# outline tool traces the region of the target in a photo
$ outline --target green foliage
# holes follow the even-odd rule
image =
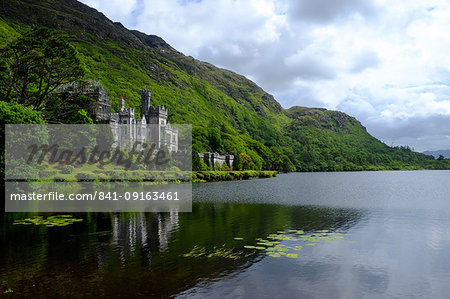
[[[1,49],[0,56],[3,63],[1,70],[3,74],[0,78],[3,92],[2,97],[2,101],[16,101],[21,104],[32,107],[34,109],[39,109],[45,106],[52,93],[61,85],[79,79],[84,75],[84,71],[81,65],[76,51],[61,35],[50,29],[40,27],[31,30]]]
[[[243,180],[255,178],[269,178],[278,176],[276,171],[259,171],[249,170],[247,171],[193,171],[192,178],[193,182],[205,182],[220,181]]]
[[[33,217],[20,220],[15,220],[13,224],[14,225],[33,225],[49,227],[59,227],[66,226],[72,224],[76,222],[82,222],[83,220],[84,219],[73,218],[73,216],[71,215],[53,215],[55,216],[50,216],[44,219],[43,216],[33,216]]]
[[[88,97],[80,94],[61,93],[49,95],[46,106],[42,108],[42,111],[45,119],[50,123],[79,124],[93,124],[93,121],[90,115],[86,110],[91,111],[94,109],[95,101]]]
[[[65,165],[61,167],[61,173],[64,174],[70,174],[74,171],[74,167],[71,165]]]
[[[39,112],[33,110],[17,103],[12,102],[8,103],[0,101],[0,134],[1,138],[0,149],[0,175],[2,180],[5,167],[5,124],[41,124],[45,123]],[[47,136],[37,128],[34,129],[34,134],[26,135],[21,134],[10,139],[13,140],[18,144],[23,144],[24,140],[29,144],[33,143],[34,140],[38,143],[45,141]],[[18,161],[8,161],[11,168],[10,169],[16,168],[16,171],[20,174],[27,175],[31,177],[37,175],[34,169],[27,167],[23,160],[19,159]],[[14,144],[9,144],[10,149],[14,149]],[[15,164],[18,167],[14,167]]]

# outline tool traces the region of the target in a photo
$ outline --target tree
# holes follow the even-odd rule
[[[1,100],[6,101],[15,101],[26,106],[30,106],[35,110],[41,109],[47,105],[47,101],[52,99],[51,95],[57,88],[63,84],[80,79],[84,76],[84,71],[82,67],[76,51],[61,35],[50,29],[41,27],[33,29],[23,35],[0,50],[0,56],[2,63],[0,70],[2,74],[0,77],[1,82],[0,92]]]
[[[40,113],[17,103],[8,103],[0,101],[0,136],[2,137],[0,143],[0,179],[2,186],[4,177],[3,175],[5,168],[5,124],[44,124],[45,122],[41,116]],[[21,156],[16,152],[25,152],[20,147],[24,144],[31,144],[35,143],[40,144],[45,143],[47,136],[42,127],[31,127],[28,132],[28,134],[16,134],[9,140],[13,140],[13,144],[8,144],[9,149],[16,151],[15,157]],[[36,168],[30,167],[23,160],[19,159],[18,161],[8,161],[10,170],[13,170],[14,174],[19,173],[20,175],[32,177],[33,175],[37,177]]]
[[[48,96],[45,106],[42,110],[43,116],[49,123],[85,124],[92,124],[93,120],[88,112],[95,110],[96,101],[93,99],[80,93],[76,93],[62,92],[63,93],[53,94]]]

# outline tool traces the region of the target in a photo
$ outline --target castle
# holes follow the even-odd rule
[[[172,126],[168,120],[168,109],[164,106],[151,106],[151,91],[144,88],[141,92],[141,119],[135,119],[135,112],[134,108],[125,108],[125,101],[122,97],[119,101],[119,112],[110,114],[109,119],[114,138],[114,142],[113,146],[120,147],[129,147],[130,144],[137,141],[141,143],[147,143],[154,145],[157,150],[164,144],[168,148],[170,152],[178,152],[178,130]],[[100,103],[98,111],[102,111],[102,104]]]
[[[164,106],[151,106],[151,91],[146,89],[141,90],[141,118],[136,120],[134,108],[126,108],[124,99],[120,97],[119,104],[119,111],[116,113],[111,113],[111,104],[107,92],[99,82],[89,81],[84,84],[73,82],[62,86],[56,91],[59,93],[80,93],[91,98],[96,100],[96,105],[94,110],[90,111],[97,123],[109,123],[113,134],[114,140],[113,147],[130,148],[137,140],[141,146],[144,143],[154,145],[157,150],[164,144],[172,154],[179,151],[178,144],[178,129],[174,128],[168,120],[168,109]],[[202,161],[211,169],[215,169],[218,164],[221,168],[225,164],[227,167],[232,168],[234,156],[229,154],[221,155],[218,153],[206,152],[198,154]]]
[[[119,109],[118,113],[111,113],[111,104],[107,92],[100,83],[92,80],[84,82],[72,82],[61,86],[54,92],[58,94],[81,94],[96,100],[95,104],[89,112],[96,123],[109,123],[114,139],[113,147],[130,148],[137,140],[141,150],[144,143],[151,145],[156,149],[160,149],[163,143],[171,153],[178,152],[178,129],[172,126],[168,120],[168,109],[164,106],[151,106],[151,91],[146,89],[141,90],[141,118],[136,120],[134,108],[126,108],[123,96],[119,101]]]
[[[221,155],[220,154],[216,152],[213,153],[207,152],[203,153],[199,153],[198,155],[207,166],[212,169],[216,169],[217,164],[218,165],[222,168],[224,163],[228,168],[232,169],[233,166],[234,156],[229,154]]]

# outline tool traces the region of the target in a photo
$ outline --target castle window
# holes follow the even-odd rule
[[[165,125],[165,124],[164,120],[161,120],[161,125]]]
[[[127,124],[127,121],[125,120],[124,119],[123,124]]]

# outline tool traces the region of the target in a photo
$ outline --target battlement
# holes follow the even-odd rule
[[[167,109],[164,105],[162,106],[150,106],[150,115],[154,116],[158,115],[167,117],[168,115],[168,107]]]
[[[124,116],[129,116],[134,118],[135,113],[135,109],[133,108],[126,108],[122,110],[119,113],[119,115]]]

